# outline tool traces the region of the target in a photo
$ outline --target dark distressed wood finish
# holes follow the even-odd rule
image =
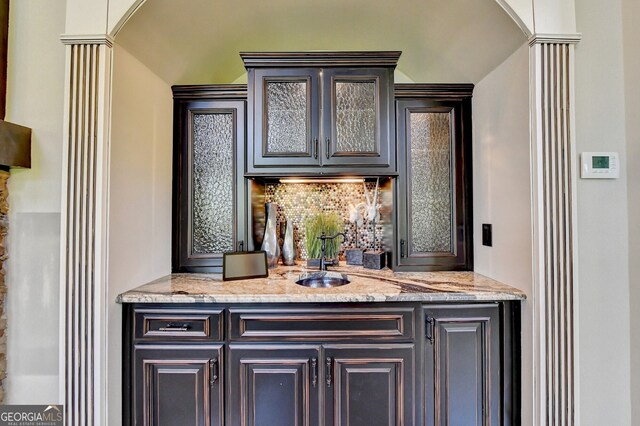
[[[472,167],[472,155],[471,98],[472,85],[448,85],[396,85],[396,106],[397,134],[400,172],[395,185],[396,205],[394,212],[394,221],[396,228],[394,240],[393,270],[473,270]],[[412,172],[410,164],[410,137],[408,117],[411,112],[434,112],[451,113],[452,163],[452,251],[443,253],[415,252],[411,251],[411,200],[412,194],[410,187]]]
[[[443,305],[425,307],[425,314],[427,343],[425,347],[425,389],[426,401],[424,414],[427,425],[441,425],[458,424],[484,426],[495,426],[504,424],[501,400],[502,387],[500,310],[497,304],[467,305],[452,307]]]
[[[349,309],[312,307],[314,308],[295,308],[279,309],[263,308],[250,309],[244,308],[230,308],[229,335],[230,340],[246,341],[273,340],[323,341],[350,339],[403,340],[414,339],[414,309],[410,307],[380,307],[372,309],[363,309],[355,307]]]
[[[179,312],[169,309],[137,309],[135,315],[134,342],[149,341],[219,341],[223,339],[223,324],[222,309],[184,309]]]
[[[393,72],[400,52],[312,52],[272,53],[241,53],[248,72],[248,116],[249,140],[247,146],[247,177],[306,176],[328,175],[333,176],[359,175],[372,176],[397,176],[395,148],[395,122],[393,114],[393,101],[394,97]],[[308,98],[306,150],[299,152],[268,153],[266,147],[267,136],[266,117],[266,83],[294,81],[308,82]],[[376,134],[375,149],[370,152],[342,152],[336,149],[335,112],[335,83],[340,81],[371,82],[376,83]]]
[[[222,351],[222,345],[208,346],[176,346],[165,345],[137,347],[133,350],[133,373],[135,378],[133,390],[135,397],[133,416],[134,425],[203,425],[220,426],[224,424],[223,415],[223,384],[224,370]]]
[[[124,304],[123,397],[123,425],[148,425],[161,404],[160,416],[177,416],[184,407],[190,407],[183,417],[162,417],[168,424],[195,425],[194,414],[210,416],[213,426],[224,420],[227,425],[430,425],[462,424],[467,425],[517,425],[520,421],[520,319],[519,302],[447,304],[406,303],[267,304],[257,307],[253,304]],[[196,335],[191,341],[168,334],[134,339],[143,317],[155,312],[169,318],[208,317],[212,323],[225,324],[217,342]],[[210,384],[214,371],[218,373],[215,387]],[[243,331],[240,325],[243,315],[248,324]],[[217,358],[216,371],[209,361]],[[178,403],[181,408],[168,410]],[[200,386],[206,382],[210,389]]]
[[[191,254],[192,231],[191,227],[192,207],[191,176],[192,130],[191,121],[194,113],[229,113],[233,115],[235,130],[233,146],[234,150],[234,173],[233,204],[234,212],[233,235],[234,247],[238,250],[246,249],[247,222],[246,215],[247,183],[243,177],[244,166],[245,128],[246,119],[245,115],[246,103],[243,99],[244,93],[243,86],[222,86],[174,86],[174,135],[173,176],[173,213],[172,272],[222,272],[222,253],[198,254]]]
[[[415,349],[413,344],[384,344],[380,345],[324,345],[325,386],[325,425],[344,426],[356,425],[379,426],[398,426],[415,424],[414,413],[414,395]]]
[[[318,361],[320,354],[320,347],[311,345],[243,345],[231,344],[228,349],[230,370],[228,391],[229,401],[228,425],[233,426],[307,426],[319,424],[320,395],[317,389],[321,386],[318,377]]]

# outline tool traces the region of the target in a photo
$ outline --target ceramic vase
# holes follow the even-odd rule
[[[265,212],[266,216],[264,236],[261,249],[266,252],[268,267],[273,269],[277,266],[280,255],[280,248],[278,242],[278,237],[276,231],[276,212],[277,206],[273,203],[267,203],[265,206]]]
[[[293,227],[293,223],[291,220],[287,220],[286,229],[284,238],[283,249],[282,247],[283,261],[284,265],[291,266],[295,265],[296,256],[296,252],[293,233],[294,231]]]

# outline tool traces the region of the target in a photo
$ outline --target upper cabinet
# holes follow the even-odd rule
[[[248,111],[247,176],[327,175],[397,175],[393,110],[394,91],[393,74],[400,52],[306,52],[302,53],[241,53],[242,58],[248,71]]]
[[[243,174],[244,165],[246,88],[242,86],[219,85],[215,86],[174,86],[174,114],[173,245],[173,272],[221,272],[223,252],[241,250],[245,247],[245,217],[244,208],[246,184]]]
[[[471,123],[471,99],[473,84],[450,85],[446,84],[403,84],[396,87],[399,166],[401,171],[396,181],[396,196],[395,215],[396,232],[393,270],[473,270],[472,216]]]

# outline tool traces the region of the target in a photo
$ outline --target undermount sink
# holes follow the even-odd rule
[[[302,274],[296,282],[296,284],[311,288],[329,288],[341,286],[350,283],[348,276],[344,274],[325,272],[318,272],[303,275]]]

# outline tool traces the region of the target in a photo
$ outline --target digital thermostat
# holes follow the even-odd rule
[[[619,177],[619,161],[617,152],[583,152],[581,155],[581,178],[611,179]]]

